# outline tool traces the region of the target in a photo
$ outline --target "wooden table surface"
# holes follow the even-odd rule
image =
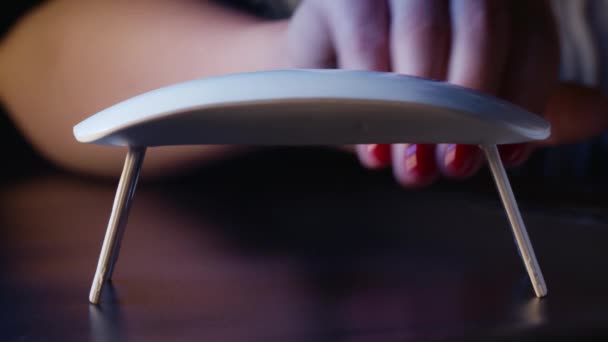
[[[115,191],[115,183],[83,178],[53,170],[4,181],[0,193],[0,341],[118,341],[122,340],[161,341],[380,341],[502,339],[563,335],[572,336],[608,335],[608,204],[595,193],[566,194],[535,184],[515,182],[525,220],[548,284],[549,296],[541,300],[535,299],[496,193],[486,174],[464,185],[444,182],[425,190],[405,191],[396,186],[387,172],[373,173],[361,170],[352,158],[326,151],[282,150],[236,159],[180,178],[141,185],[137,191],[113,284],[105,289],[100,307],[89,305],[87,297]]]

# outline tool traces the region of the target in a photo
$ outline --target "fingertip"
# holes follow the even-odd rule
[[[393,172],[396,179],[402,186],[410,188],[422,187],[429,185],[435,181],[439,174],[435,157],[435,144],[398,144],[393,146]]]
[[[453,179],[464,179],[473,176],[481,167],[483,163],[483,155],[481,150],[477,145],[454,144],[440,144],[437,149],[437,155],[438,163],[443,174],[447,177]]]
[[[391,144],[373,144],[368,146],[368,150],[370,154],[380,167],[385,167],[391,164]]]
[[[362,145],[357,145],[356,150],[360,161],[364,167],[371,169],[379,169],[387,167],[391,164],[391,144],[364,144]]]
[[[507,144],[503,145],[499,145],[498,147],[503,163],[508,167],[514,167],[519,166],[525,162],[529,157],[533,151],[533,147],[528,144]]]

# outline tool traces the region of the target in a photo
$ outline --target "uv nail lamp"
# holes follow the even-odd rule
[[[546,296],[547,289],[500,157],[496,145],[525,142],[546,139],[550,133],[550,125],[539,117],[507,102],[447,83],[382,72],[331,70],[286,70],[237,74],[184,82],[148,92],[112,106],[84,120],[74,127],[74,135],[79,142],[104,145],[127,146],[128,150],[89,297],[91,303],[98,304],[104,283],[112,277],[133,196],[147,147],[170,145],[223,144],[274,145],[301,145],[381,143],[450,143],[477,144],[483,149],[491,169],[526,269],[537,297]]]

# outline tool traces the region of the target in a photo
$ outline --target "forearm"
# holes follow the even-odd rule
[[[78,144],[72,136],[72,126],[86,117],[110,105],[138,94],[167,85],[192,79],[229,73],[283,68],[287,66],[282,49],[285,22],[268,23],[201,1],[80,1],[58,0],[41,7],[22,20],[2,43],[0,50],[0,94],[13,119],[26,137],[43,155],[62,166],[81,171],[107,175],[118,173],[125,152],[117,149]],[[227,147],[180,147],[167,149],[151,149],[146,161],[146,173],[164,174],[176,167],[188,165],[227,153]]]

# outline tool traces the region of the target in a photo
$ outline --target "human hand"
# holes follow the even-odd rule
[[[503,98],[536,113],[543,113],[550,94],[557,82],[559,61],[558,43],[550,7],[547,1],[469,0],[336,0],[332,1],[303,0],[290,22],[288,30],[289,57],[293,67],[304,68],[336,68],[387,71],[445,81]],[[441,174],[450,178],[465,178],[474,174],[484,162],[481,152],[476,146],[464,145],[395,144],[391,145],[362,145],[355,147],[362,165],[372,169],[392,166],[395,177],[401,185],[410,187],[426,185],[434,181]],[[521,164],[531,152],[530,145],[508,145],[500,147],[504,162],[509,166]]]

